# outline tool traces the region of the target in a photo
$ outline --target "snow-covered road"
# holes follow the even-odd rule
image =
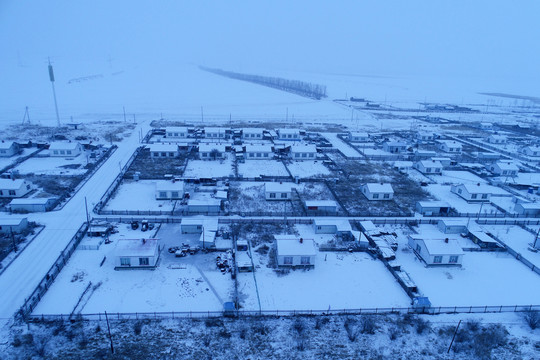
[[[139,132],[141,128],[144,134],[150,129],[149,123],[145,122],[138,125],[133,131],[132,135],[118,144],[118,148],[112,155],[60,211],[38,214],[29,214],[28,219],[45,225],[45,229],[25,249],[19,256],[4,272],[0,277],[0,317],[6,321],[17,311],[45,275],[59,255],[86,219],[85,204],[85,196],[87,199],[89,208],[101,198],[120,171],[121,168],[139,145]]]

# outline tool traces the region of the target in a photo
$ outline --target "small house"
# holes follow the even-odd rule
[[[175,139],[183,139],[187,138],[188,134],[188,128],[186,127],[167,127],[166,130],[166,138]]]
[[[155,194],[156,200],[178,200],[184,198],[184,185],[183,181],[157,181],[156,183]]]
[[[276,258],[278,266],[287,267],[314,267],[317,252],[314,241],[315,240],[299,238],[294,235],[274,235],[276,246]]]
[[[403,142],[397,141],[388,141],[384,143],[383,144],[383,150],[392,153],[401,153],[405,152],[407,148],[407,144]]]
[[[54,206],[57,199],[55,198],[17,198],[19,199],[14,199],[9,203],[9,207],[12,212],[24,213],[31,212],[43,212],[50,211]]]
[[[462,219],[442,219],[438,221],[438,229],[442,232],[446,234],[468,234],[468,229],[467,224],[468,220]]]
[[[442,174],[442,170],[443,166],[439,161],[431,160],[423,160],[419,161],[414,164],[414,168],[423,174],[428,175],[438,175]]]
[[[451,188],[451,192],[456,194],[468,201],[475,202],[475,201],[484,202],[489,202],[492,192],[491,188],[487,185],[478,183],[477,185],[471,184],[465,184],[453,185]]]
[[[273,158],[273,153],[271,145],[255,145],[250,144],[246,145],[246,154],[245,159],[250,160],[268,160]]]
[[[540,156],[540,147],[536,146],[527,146],[521,149],[522,153],[526,155],[527,156],[533,157],[537,157]]]
[[[221,159],[225,158],[226,153],[226,149],[225,145],[212,143],[200,143],[198,147],[199,149],[199,155],[201,159],[206,160],[217,159]]]
[[[447,153],[457,154],[461,154],[462,150],[462,146],[459,142],[451,140],[440,140],[439,143],[439,150],[440,150]]]
[[[303,145],[291,146],[291,158],[294,160],[313,160],[316,158],[317,152],[316,146],[311,144],[307,144]]]
[[[536,216],[540,215],[540,203],[517,203],[514,208],[514,210],[517,214],[527,216]]]
[[[265,200],[291,200],[292,196],[293,183],[271,182],[267,182],[265,185]]]
[[[263,139],[263,135],[264,129],[262,128],[245,128],[243,129],[242,130],[242,138],[246,140],[261,140]]]
[[[489,171],[490,171],[495,174],[501,176],[517,176],[518,170],[519,172],[519,167],[513,163],[511,162],[503,161],[499,161],[497,162],[492,164],[488,166]]]
[[[32,189],[32,184],[26,180],[20,179],[6,179],[0,178],[0,198],[16,198],[21,197],[29,193]]]
[[[178,156],[179,154],[178,145],[176,144],[172,144],[157,143],[149,145],[150,154],[151,158],[173,158]]]
[[[429,266],[446,265],[461,266],[464,253],[457,240],[443,239],[427,239],[419,235],[408,235],[408,244],[415,254]]]
[[[492,130],[493,128],[493,124],[488,122],[481,122],[479,125],[480,129],[485,130]]]
[[[443,214],[448,214],[450,210],[450,206],[447,202],[439,201],[418,201],[416,204],[416,212],[417,212],[425,216],[435,216]]]
[[[486,233],[481,231],[471,231],[470,234],[472,241],[480,247],[486,249],[502,249],[501,245],[493,238]]]
[[[449,166],[452,166],[457,164],[457,162],[448,157],[433,157],[431,160],[437,161],[441,163],[443,169]]]
[[[0,234],[12,234],[20,233],[25,230],[28,226],[28,221],[26,217],[18,217],[11,216],[7,217],[0,217]]]
[[[218,231],[218,220],[214,218],[196,217],[198,218],[183,218],[180,226],[182,234],[200,234],[204,229],[212,231]]]
[[[18,153],[20,148],[18,144],[12,141],[6,141],[2,140],[0,143],[0,157],[10,157]]]
[[[211,214],[218,215],[221,209],[221,200],[217,199],[210,198],[210,199],[199,200],[189,199],[187,206],[187,210],[189,214],[207,214],[209,215]]]
[[[427,142],[432,141],[435,139],[435,135],[433,133],[429,132],[420,131],[416,133],[416,139],[421,142]]]
[[[392,186],[388,183],[368,183],[363,185],[361,189],[363,194],[365,195],[368,200],[392,200],[394,193]]]
[[[349,233],[353,231],[349,221],[345,219],[327,219],[315,218],[313,221],[313,228],[315,233],[320,234],[332,234],[345,233]]]
[[[503,135],[499,135],[493,134],[487,138],[487,142],[490,144],[497,145],[506,144],[507,142],[507,137]]]
[[[364,132],[349,132],[347,138],[350,142],[365,142],[369,141],[369,134]]]
[[[428,159],[437,156],[437,152],[429,150],[419,149],[418,149],[414,151],[414,155],[415,159]]]
[[[305,201],[306,211],[308,215],[336,215],[338,210],[338,206],[336,202],[332,200],[312,200],[310,201]]]
[[[158,243],[158,239],[119,239],[115,249],[115,270],[124,269],[155,269],[158,263],[160,251],[160,248]]]
[[[82,146],[79,142],[63,141],[58,141],[56,142],[52,142],[49,147],[49,155],[52,157],[75,157],[81,154],[83,150]]]
[[[288,140],[297,141],[301,140],[300,135],[300,130],[296,129],[282,128],[281,129],[277,129],[277,133],[279,141],[280,140]]]
[[[225,139],[226,135],[226,131],[224,128],[216,127],[205,127],[204,130],[204,137],[208,139]]]

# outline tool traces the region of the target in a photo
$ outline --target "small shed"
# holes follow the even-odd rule
[[[32,184],[26,180],[20,179],[6,179],[0,178],[0,198],[16,198],[21,197],[29,193],[32,189]]]
[[[115,270],[124,269],[155,269],[158,263],[160,251],[160,248],[158,243],[158,239],[119,239],[115,249]]]
[[[428,175],[438,175],[442,174],[442,170],[443,166],[440,162],[432,159],[433,160],[425,160],[419,161],[415,163],[414,168],[423,174]]]
[[[57,199],[55,198],[22,198],[18,199],[14,199],[9,203],[9,207],[12,212],[44,212],[48,211],[52,209]]]
[[[370,220],[366,220],[364,221],[360,221],[359,224],[362,231],[366,234],[370,236],[376,235],[381,233],[380,229],[371,221]]]
[[[418,257],[422,260],[429,266],[437,266],[444,265],[461,266],[464,253],[457,240],[443,239],[428,239],[418,235],[408,235],[408,244]]]
[[[468,229],[467,224],[468,220],[462,219],[442,219],[438,221],[438,229],[442,232],[446,234],[457,234],[468,233]]]
[[[178,200],[184,198],[184,185],[183,181],[156,181],[155,196],[157,200]]]
[[[218,215],[221,209],[221,200],[212,198],[212,199],[195,200],[193,199],[188,200],[187,208],[188,214],[205,214],[209,215],[211,214]]]
[[[420,201],[416,203],[416,211],[421,214],[425,216],[439,215],[444,214],[448,214],[450,210],[450,206],[447,202],[439,201]]]
[[[352,233],[352,228],[348,220],[344,219],[327,219],[315,218],[313,221],[314,232],[318,234],[329,234],[348,233]]]
[[[405,152],[407,148],[407,144],[403,142],[397,141],[388,141],[384,143],[383,144],[383,150],[392,153],[400,153]]]
[[[216,232],[218,229],[218,219],[212,218],[198,217],[196,218],[183,218],[180,226],[182,234],[198,234],[202,233],[203,229]]]
[[[489,249],[497,249],[502,248],[497,241],[486,233],[482,231],[471,231],[470,233],[472,241],[476,244],[482,248]]]
[[[290,183],[274,182],[266,182],[265,185],[265,200],[291,200],[292,196],[292,190],[294,184]]]
[[[154,143],[156,144],[153,144],[149,145],[150,154],[151,158],[173,158],[178,156],[179,154],[178,145],[176,144]]]
[[[291,146],[291,158],[294,160],[313,160],[316,158],[317,152],[316,146],[311,144],[307,144],[301,145]]]
[[[413,162],[411,161],[394,161],[393,164],[393,168],[398,170],[400,171],[404,171],[409,170],[413,168]]]
[[[315,259],[317,253],[314,240],[299,238],[294,235],[274,235],[276,246],[276,258],[278,266],[285,267],[313,267],[315,263]]]
[[[386,200],[392,200],[394,193],[392,186],[388,183],[368,183],[363,185],[361,189],[363,194],[365,195],[368,200],[379,200],[377,201]]]
[[[365,142],[369,141],[369,134],[365,132],[349,132],[348,135],[348,140],[351,142]]]
[[[337,214],[338,209],[338,205],[335,201],[331,200],[313,200],[309,201],[305,201],[306,211],[308,215],[333,215]]]
[[[56,142],[52,142],[49,147],[49,155],[52,157],[75,157],[81,154],[83,150],[82,146],[79,142],[63,141],[58,141]]]
[[[0,143],[0,157],[10,157],[18,153],[19,151],[19,145],[16,143],[12,141],[6,141],[2,140]]]
[[[0,234],[20,233],[25,230],[28,226],[28,221],[26,217],[19,217],[11,216],[7,217],[0,217]]]
[[[517,203],[514,208],[514,210],[517,214],[527,216],[538,216],[540,213],[540,203]]]

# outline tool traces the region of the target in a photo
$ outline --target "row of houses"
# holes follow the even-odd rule
[[[238,136],[246,140],[262,140],[265,136],[265,132],[269,138],[273,138],[281,140],[288,140],[297,141],[301,140],[301,135],[303,131],[299,129],[285,128],[281,128],[274,131],[267,130],[263,128],[252,128],[234,129],[218,127],[204,127],[200,133],[193,129],[191,130],[187,127],[166,127],[165,132],[166,138],[171,139],[185,139],[189,137],[198,137],[215,140],[223,140]]]

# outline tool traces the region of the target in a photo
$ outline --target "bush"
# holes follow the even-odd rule
[[[357,325],[356,326],[356,321],[350,318],[346,318],[344,324],[345,329],[348,337],[351,342],[352,342],[356,341],[359,331]]]
[[[315,326],[314,326],[316,330],[320,330],[324,324],[325,325],[328,324],[330,321],[331,320],[327,317],[317,317],[315,322]]]
[[[140,335],[142,331],[143,323],[140,321],[136,321],[134,325],[134,331],[135,335]]]
[[[21,338],[19,336],[15,336],[12,343],[10,344],[14,347],[20,347],[22,344]]]
[[[424,331],[429,329],[430,327],[431,326],[429,321],[422,318],[417,318],[416,321],[416,330],[417,334],[422,334]]]
[[[524,317],[525,321],[529,327],[533,330],[534,330],[540,326],[540,312],[538,311],[527,311],[524,313]]]
[[[209,318],[205,320],[205,323],[206,327],[218,327],[223,326],[223,321],[219,318]]]
[[[361,317],[360,324],[361,332],[364,334],[375,334],[375,332],[377,328],[377,324],[374,316],[370,315],[365,315]]]
[[[297,318],[294,322],[293,325],[293,329],[300,335],[304,332],[305,328],[305,324],[303,320],[301,318]]]
[[[480,330],[480,322],[477,320],[472,319],[465,322],[465,329],[470,332],[476,332]]]
[[[392,341],[397,339],[399,336],[401,332],[401,330],[395,325],[394,325],[390,327],[388,331],[389,335],[389,336]]]
[[[219,333],[218,334],[221,338],[228,339],[232,338],[230,337],[232,336],[230,332],[229,332],[225,329],[221,329]]]
[[[476,337],[473,342],[474,351],[477,356],[481,358],[491,358],[491,354],[492,350],[498,347],[503,346],[507,344],[507,337],[508,333],[505,328],[498,324],[496,325],[490,325],[489,327],[482,329],[480,333]]]

